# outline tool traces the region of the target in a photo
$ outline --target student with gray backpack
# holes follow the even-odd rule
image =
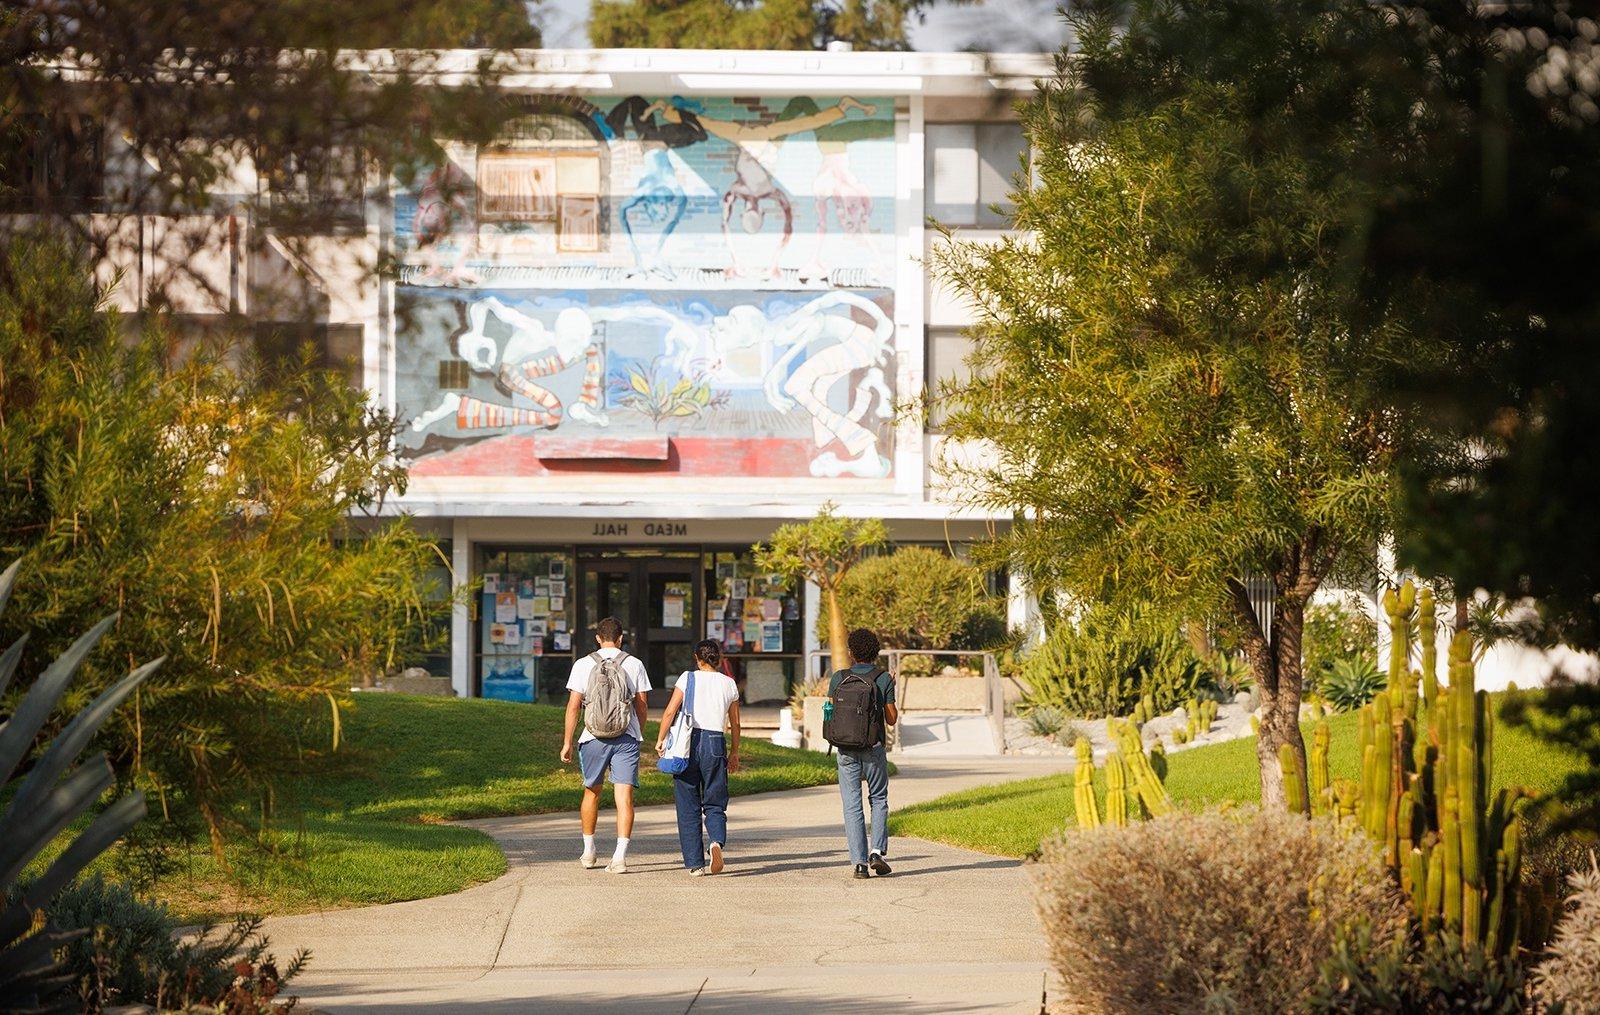
[[[893,677],[877,664],[881,646],[878,637],[868,629],[851,630],[846,641],[852,665],[831,675],[824,711],[824,736],[837,751],[837,768],[843,808],[844,827],[855,878],[863,879],[892,873],[885,858],[888,852],[888,763],[886,755],[886,730],[898,721]],[[871,814],[871,842],[863,813],[862,784],[866,783],[867,799]]]
[[[637,785],[643,727],[647,719],[647,692],[652,688],[643,663],[622,650],[623,628],[619,620],[607,616],[596,625],[597,651],[574,662],[567,684],[570,693],[565,718],[564,740],[560,755],[563,764],[572,763],[574,737],[581,712],[584,729],[576,747],[584,788],[580,811],[583,841],[580,863],[586,870],[597,867],[595,840],[603,781],[609,769],[617,810],[617,844],[607,872],[627,874],[626,856],[634,819],[633,791]]]

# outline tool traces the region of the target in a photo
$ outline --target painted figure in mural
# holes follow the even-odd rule
[[[875,115],[876,108],[845,96],[833,107],[806,112],[792,105],[775,121],[738,122],[711,118],[679,100],[661,106],[667,122],[681,122],[685,115],[693,115],[707,132],[735,145],[734,179],[722,195],[722,227],[732,261],[725,273],[730,277],[776,278],[778,274],[778,261],[793,235],[793,203],[774,175],[780,140],[833,124],[845,118],[854,109],[869,117]],[[783,232],[767,266],[755,273],[742,264],[729,227],[738,208],[740,225],[745,233],[758,234],[764,229],[767,202],[773,203],[783,215]]]
[[[880,420],[893,417],[893,397],[883,373],[892,354],[893,322],[874,301],[846,291],[830,292],[775,320],[751,306],[735,307],[712,323],[717,343],[733,347],[763,340],[785,350],[769,369],[763,384],[768,403],[781,412],[791,411],[797,404],[812,417],[814,442],[819,452],[811,461],[811,474],[821,477],[881,477],[889,475],[890,460],[879,452],[879,436],[861,422],[871,409]],[[860,383],[847,392],[848,410],[840,412],[829,398],[835,387],[865,370]],[[848,454],[846,458],[824,449],[837,440]],[[857,310],[871,321],[870,327],[857,320]]]
[[[450,161],[445,160],[424,178],[417,200],[417,206],[412,225],[415,239],[415,252],[425,266],[416,284],[447,285],[472,285],[481,280],[464,266],[472,246],[472,232],[456,235],[454,231],[458,218],[470,218],[471,212],[467,197],[470,184],[465,174]],[[453,263],[445,264],[441,244],[454,236],[459,245]]]
[[[604,361],[590,313],[572,306],[557,313],[553,328],[491,296],[472,303],[467,310],[468,326],[456,339],[457,353],[477,371],[494,375],[496,386],[508,394],[518,394],[534,404],[532,408],[489,402],[470,396],[447,391],[436,408],[417,416],[410,425],[418,432],[452,416],[458,429],[466,431],[523,426],[555,429],[567,414],[573,419],[601,427],[609,425],[609,418],[600,405]],[[568,408],[556,394],[538,382],[576,365],[581,358],[584,364],[584,378],[579,400]],[[502,343],[485,333],[490,315],[512,330]]]
[[[684,215],[689,200],[680,178],[680,161],[672,151],[706,140],[707,133],[698,120],[699,104],[674,98],[677,115],[671,122],[665,118],[666,102],[648,103],[638,95],[621,100],[603,119],[596,114],[596,123],[609,142],[621,142],[630,126],[634,136],[643,146],[643,167],[632,193],[617,212],[638,269],[671,280],[675,275],[662,258],[664,246]],[[647,248],[641,245],[641,230],[653,227],[656,231],[654,243]]]
[[[811,185],[817,220],[816,241],[810,258],[800,272],[801,279],[827,279],[831,269],[824,256],[830,217],[836,217],[841,232],[865,246],[881,272],[888,268],[882,253],[873,239],[870,224],[873,207],[872,192],[856,175],[850,164],[847,147],[851,141],[892,138],[895,125],[889,121],[866,119],[847,121],[817,128],[814,132],[822,161]],[[802,96],[793,98],[779,118],[784,119],[813,114],[818,108],[814,100]]]

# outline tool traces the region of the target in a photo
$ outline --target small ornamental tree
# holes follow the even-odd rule
[[[885,648],[920,649],[953,648],[957,637],[986,616],[998,614],[998,606],[984,590],[982,572],[974,566],[928,547],[902,547],[893,553],[870,557],[854,567],[842,581],[838,596],[846,624],[873,629]]]
[[[853,566],[858,563],[864,550],[887,541],[887,532],[881,519],[846,519],[837,515],[835,505],[829,502],[809,521],[785,525],[776,530],[768,543],[756,547],[756,565],[758,569],[781,574],[790,579],[800,578],[813,582],[823,592],[832,665],[836,668],[848,665],[847,630],[839,596],[841,584]]]
[[[989,457],[944,469],[980,506],[1017,512],[1020,520],[997,546],[1037,587],[1122,609],[1152,605],[1177,618],[1218,618],[1238,633],[1262,703],[1258,756],[1264,800],[1282,804],[1281,747],[1305,757],[1299,726],[1304,612],[1313,593],[1338,569],[1370,577],[1375,547],[1392,528],[1399,457],[1428,453],[1410,416],[1385,405],[1379,382],[1396,362],[1427,353],[1405,314],[1420,293],[1392,290],[1379,302],[1348,283],[1346,251],[1377,201],[1363,168],[1410,135],[1412,110],[1351,60],[1386,55],[1388,23],[1366,5],[1300,0],[1294,3],[1085,3],[1072,18],[1080,48],[1024,113],[1033,153],[1032,184],[1016,195],[1018,233],[993,247],[952,241],[936,255],[936,272],[978,309],[972,381],[939,390],[951,436],[987,444]],[[1251,583],[1269,590],[1270,618],[1257,614]]]

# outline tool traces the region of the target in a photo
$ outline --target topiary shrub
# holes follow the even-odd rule
[[[1046,843],[1035,871],[1039,917],[1048,940],[1050,960],[1068,998],[1085,1009],[1110,1013],[1277,1012],[1301,1007],[1317,988],[1320,964],[1341,938],[1360,940],[1351,931],[1364,926],[1367,950],[1374,953],[1395,947],[1407,928],[1403,906],[1369,843],[1331,823],[1251,808],[1224,812],[1178,813],[1121,828],[1103,828],[1066,834]]]
[[[1162,714],[1194,696],[1204,673],[1190,646],[1174,626],[1163,625],[1152,615],[1108,616],[1097,610],[1088,610],[1074,621],[1057,622],[1046,640],[1023,660],[1021,678],[1027,688],[1023,701],[1024,709],[1051,706],[1085,718],[1130,715],[1143,697],[1150,717]]]
[[[1570,882],[1572,893],[1567,903],[1567,912],[1557,925],[1555,936],[1548,949],[1548,957],[1534,969],[1534,977],[1537,993],[1545,1003],[1563,1002],[1573,1015],[1597,1015],[1600,1011],[1600,867],[1591,853],[1589,869],[1572,875]]]
[[[903,547],[890,554],[867,558],[853,567],[840,583],[839,598],[846,625],[873,629],[885,648],[955,648],[959,640],[974,641],[995,633],[1003,642],[1005,633],[997,602],[985,592],[982,572],[973,565],[926,547]],[[827,617],[819,616],[819,638],[827,639]]]

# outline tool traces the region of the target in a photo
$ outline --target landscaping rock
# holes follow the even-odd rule
[[[1219,704],[1217,715],[1210,731],[1199,735],[1187,744],[1177,744],[1172,737],[1173,730],[1187,728],[1188,716],[1186,710],[1180,707],[1145,724],[1140,731],[1147,749],[1159,739],[1169,755],[1200,745],[1224,742],[1254,735],[1250,723],[1251,711],[1244,703],[1236,702]],[[1104,719],[1073,720],[1053,738],[1040,738],[1030,733],[1025,719],[1008,716],[1005,727],[1006,754],[1050,756],[1072,755],[1076,738],[1085,737],[1090,740],[1096,761],[1100,762],[1113,747]]]

